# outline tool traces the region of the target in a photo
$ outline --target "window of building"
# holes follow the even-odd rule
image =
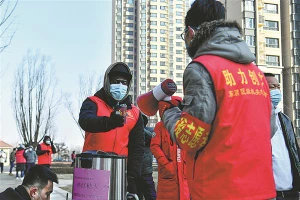
[[[127,31],[127,35],[133,35],[135,33],[132,31]]]
[[[165,22],[161,21],[160,24],[162,26],[166,26],[168,24]]]
[[[264,12],[269,13],[278,14],[278,5],[274,4],[270,4],[266,3],[264,5]]]
[[[160,50],[166,50],[166,46],[162,45],[160,46]]]
[[[134,4],[134,0],[128,0],[128,4]]]
[[[155,77],[151,77],[150,80],[152,82],[157,82],[157,78]]]
[[[133,26],[134,28],[134,24],[132,23],[127,23],[127,26],[132,28]]]
[[[128,7],[127,10],[129,12],[134,12],[134,8],[130,7]]]
[[[247,45],[250,46],[255,46],[255,37],[251,35],[246,35],[245,37]]]
[[[176,23],[178,24],[182,24],[182,22],[183,24],[182,19],[176,19]]]
[[[294,4],[294,8],[295,6],[294,11],[295,14],[299,14],[300,12],[300,4]]]
[[[181,50],[176,50],[176,54],[182,54],[184,52]]]
[[[150,69],[150,73],[155,74],[157,74],[157,69]]]
[[[132,47],[127,47],[127,51],[133,51],[134,48]]]
[[[182,39],[180,34],[176,34],[176,39]]]
[[[177,92],[178,93],[183,93],[183,90],[182,89],[178,89]]]
[[[161,18],[166,18],[168,16],[166,14],[162,14],[161,12],[160,17]]]
[[[176,62],[182,62],[183,59],[181,58],[176,58]]]
[[[165,6],[160,6],[160,10],[166,10],[168,8]]]
[[[183,28],[181,27],[176,27],[176,31],[183,31]]]
[[[161,42],[166,42],[166,38],[162,37],[160,39]]]
[[[151,12],[150,17],[152,17],[156,18],[157,17],[157,13],[152,13]]]
[[[294,42],[294,48],[300,48],[300,39],[298,38],[296,39],[295,37]],[[297,56],[300,58],[300,55]]]
[[[182,12],[178,11],[176,11],[176,16],[182,16],[183,15]]]
[[[279,60],[279,56],[267,55],[266,58],[266,63],[267,65],[276,66],[280,66]]]
[[[150,21],[150,25],[157,25],[157,21]]]
[[[278,31],[279,30],[278,23],[277,21],[271,21],[265,20],[264,29],[267,30],[271,30]]]
[[[150,65],[155,66],[157,66],[157,61],[152,61],[151,60]]]
[[[157,29],[150,29],[150,33],[157,33]]]
[[[155,10],[153,9],[157,10],[157,6],[155,5],[150,5],[150,9],[152,9]]]
[[[176,8],[182,9],[182,4],[176,4]]]
[[[177,86],[178,85],[182,85],[184,83],[181,81],[176,81]]]
[[[250,0],[246,0],[245,3],[245,11],[250,11],[254,12],[254,1]]]
[[[300,21],[294,21],[293,26],[294,24],[294,30],[300,30]]]
[[[161,53],[160,56],[162,58],[166,58],[166,54],[165,53]]]
[[[130,67],[133,67],[133,63],[128,63],[129,68]]]
[[[266,38],[266,47],[277,48],[279,48],[279,39],[275,38]]]
[[[157,57],[157,53],[151,53],[151,57],[155,57],[156,58]]]
[[[166,62],[162,61],[160,62],[160,66],[166,66]]]
[[[176,77],[182,77],[182,73],[176,73]]]
[[[176,65],[176,70],[182,70],[182,68],[183,70],[182,65]]]
[[[166,30],[162,29],[160,31],[161,34],[166,34]]]
[[[151,36],[150,41],[157,41],[157,38],[156,37],[152,37]]]
[[[133,43],[135,41],[132,39],[127,39],[127,43]]]
[[[157,45],[150,45],[150,48],[153,49],[157,49]]]
[[[160,2],[166,2],[166,0],[160,0]]]
[[[133,55],[127,55],[128,60],[129,59],[133,59]]]
[[[176,42],[176,46],[180,47],[181,45],[182,47],[182,42]]]
[[[166,74],[166,70],[160,70],[160,74]]]
[[[245,27],[248,28],[255,28],[254,18],[245,18],[245,23],[246,21]]]
[[[127,14],[126,19],[131,20],[135,19],[134,18],[134,16],[132,15],[128,15]]]

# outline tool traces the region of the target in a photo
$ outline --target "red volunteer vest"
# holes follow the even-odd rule
[[[23,154],[25,150],[24,149],[22,150],[17,150],[16,153],[16,162],[17,164],[26,163],[26,160],[24,156],[23,155]]]
[[[139,112],[138,108],[132,105],[132,109],[127,110],[126,122],[123,127],[118,127],[107,132],[92,133],[86,132],[85,135],[85,140],[83,148],[83,152],[90,150],[100,150],[106,152],[113,152],[119,155],[128,155],[128,148],[129,134],[137,122],[139,116]],[[91,96],[93,97],[88,97],[96,104],[98,109],[97,116],[105,116],[109,117],[113,109],[103,101],[99,98],[95,96]]]
[[[207,145],[198,155],[197,160],[194,159],[195,155],[187,154],[188,182],[191,195],[195,199],[226,199],[230,200],[237,199],[268,199],[276,197],[275,187],[272,169],[272,160],[270,134],[270,117],[271,111],[268,84],[265,79],[263,73],[253,64],[238,64],[220,57],[211,55],[205,55],[194,59],[193,62],[197,62],[203,64],[210,74],[213,80],[217,104],[217,113],[210,134],[210,139]]]
[[[50,145],[46,145],[45,143],[40,143],[42,144],[39,144],[41,148],[41,150],[48,150],[51,152],[43,154],[38,156],[38,164],[47,164],[51,165],[52,155],[52,149]]]

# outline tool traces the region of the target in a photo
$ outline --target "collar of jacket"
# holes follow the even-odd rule
[[[31,199],[28,193],[24,187],[25,186],[19,185],[15,190],[26,200],[31,200]]]
[[[199,47],[205,43],[209,38],[211,38],[216,29],[222,27],[237,28],[240,34],[242,34],[242,30],[238,23],[235,21],[230,21],[218,20],[214,20],[216,21],[206,22],[202,23],[199,27],[199,30],[197,30],[195,35],[193,39],[191,41],[188,47],[188,51],[189,55],[195,55]]]
[[[103,100],[104,102],[112,108],[113,108],[117,105],[117,101],[113,99],[113,98],[106,94],[105,90],[103,89],[105,88],[102,88],[93,95],[96,96]],[[129,96],[128,96],[121,102],[119,103],[121,104],[125,104],[127,105],[127,109],[132,109],[131,101],[131,97]]]

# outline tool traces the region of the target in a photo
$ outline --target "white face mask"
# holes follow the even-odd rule
[[[32,148],[29,148],[29,151],[32,151]]]
[[[48,140],[44,143],[48,144],[51,144],[50,140]]]
[[[128,86],[126,85],[124,85],[120,83],[121,84],[111,84],[110,87],[110,92],[113,98],[118,101],[122,100],[127,93],[127,90]]]

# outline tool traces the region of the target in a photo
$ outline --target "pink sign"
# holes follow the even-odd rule
[[[79,168],[75,168],[74,170],[73,181],[73,186],[72,199],[75,200],[108,200],[109,195],[110,177],[110,171],[102,170],[89,169]]]

